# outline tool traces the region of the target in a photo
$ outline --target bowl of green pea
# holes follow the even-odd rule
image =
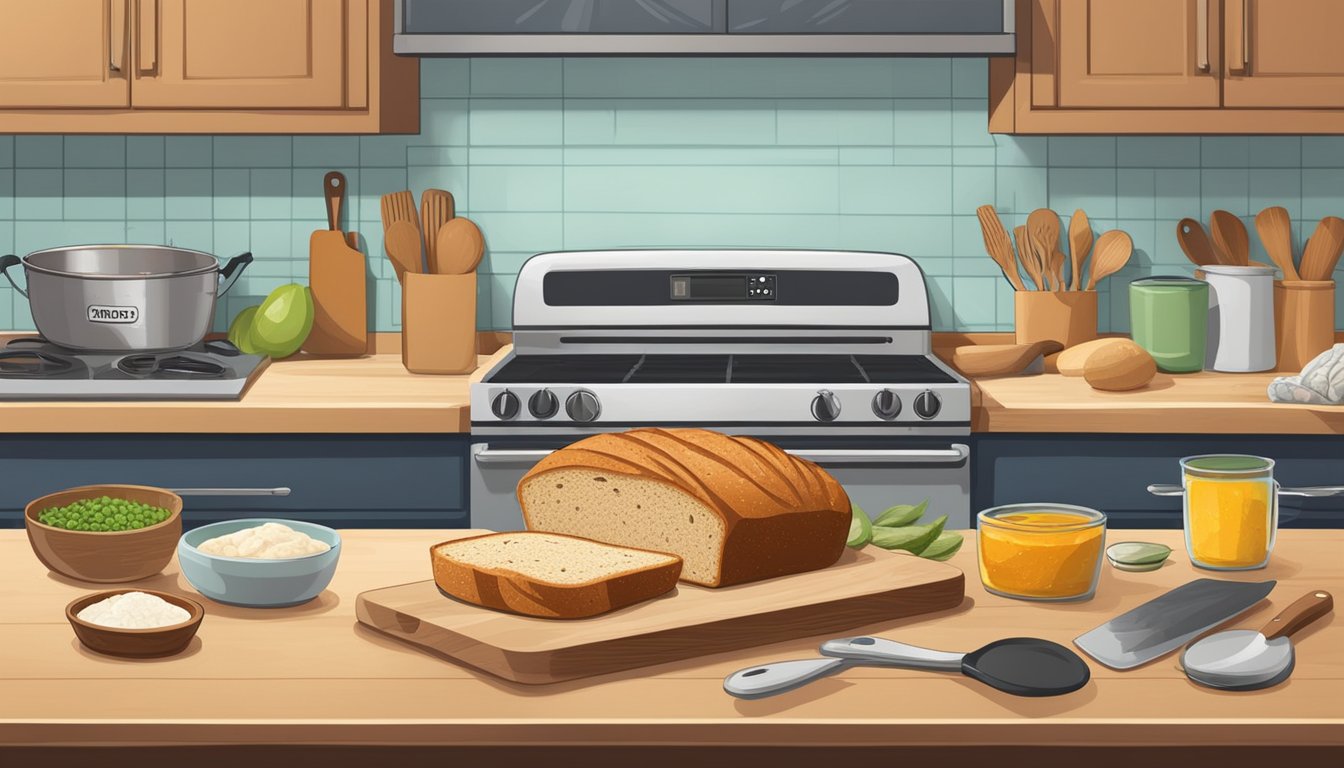
[[[38,559],[52,572],[81,581],[97,583],[116,583],[140,580],[160,573],[171,560],[182,531],[181,513],[183,505],[181,497],[165,489],[131,485],[94,485],[68,489],[33,500],[25,508],[25,526],[30,543]]]

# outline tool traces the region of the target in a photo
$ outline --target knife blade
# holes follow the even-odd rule
[[[1196,580],[1176,588],[1077,637],[1073,643],[1095,660],[1111,668],[1123,670],[1139,666],[1176,650],[1201,633],[1237,616],[1268,596],[1276,584],[1274,580],[1259,582],[1235,582],[1204,578]]]

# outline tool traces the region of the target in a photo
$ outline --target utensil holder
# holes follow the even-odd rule
[[[404,275],[402,305],[402,359],[407,371],[420,374],[462,374],[474,371],[477,363],[476,320],[477,276],[475,272],[463,274],[436,274],[408,272]]]
[[[1033,291],[1016,291],[1015,296],[1015,340],[1019,345],[1048,340],[1058,341],[1067,348],[1097,338],[1098,293],[1094,291],[1069,291],[1055,292]]]
[[[1335,334],[1335,284],[1333,280],[1321,281],[1276,281],[1274,287],[1275,326],[1277,349],[1277,370],[1297,373],[1312,359],[1333,346]]]

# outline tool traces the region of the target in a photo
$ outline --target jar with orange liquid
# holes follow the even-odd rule
[[[978,514],[978,553],[982,583],[988,591],[1002,596],[1039,601],[1087,600],[1094,594],[1099,576],[1102,553],[1105,547],[1105,515],[1097,510],[1071,505],[1048,503],[1006,505],[985,510]]]
[[[1274,461],[1256,456],[1226,454],[1194,456],[1182,459],[1184,530],[1187,551],[1192,563],[1201,568],[1216,570],[1245,570],[1263,568],[1268,562],[1275,540],[1278,517],[1278,484],[1273,478]]]

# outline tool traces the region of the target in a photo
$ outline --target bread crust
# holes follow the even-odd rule
[[[571,584],[561,584],[531,577],[509,569],[489,568],[466,564],[440,551],[441,547],[466,541],[517,535],[517,532],[487,534],[437,543],[429,548],[434,580],[441,591],[457,599],[489,609],[548,619],[573,619],[586,618],[633,605],[669,592],[675,587],[682,568],[681,558],[665,553],[655,553],[673,558],[671,562],[651,566],[613,577]],[[563,534],[546,534],[581,540],[587,540]],[[630,549],[634,548],[603,544],[612,547]]]

